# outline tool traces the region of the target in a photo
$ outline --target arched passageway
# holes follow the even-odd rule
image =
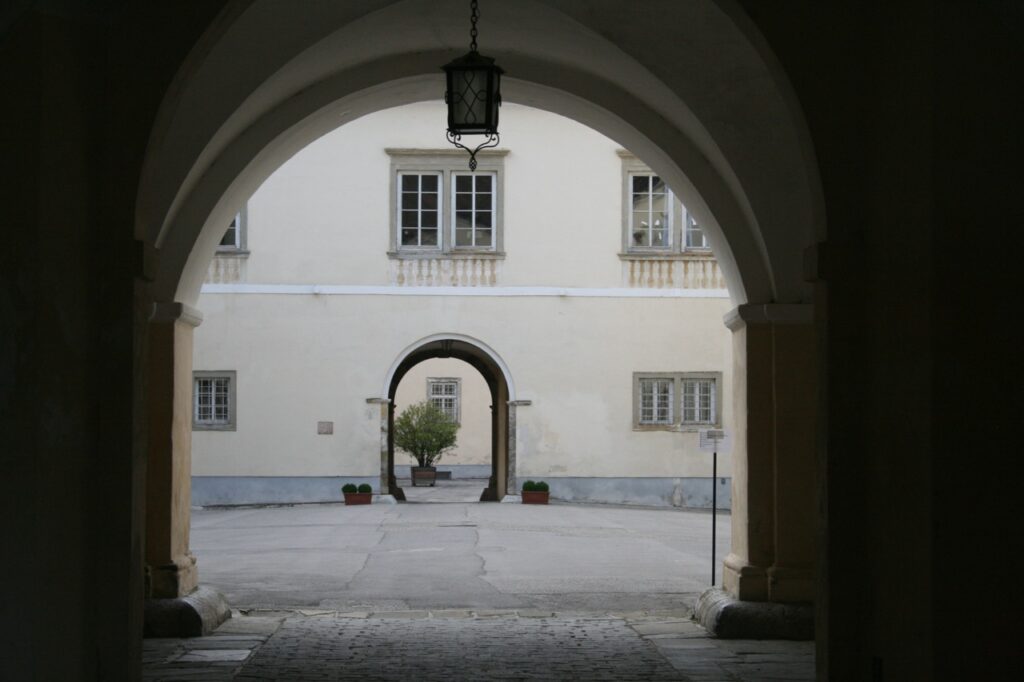
[[[824,236],[817,177],[803,124],[783,78],[738,25],[712,1],[672,5],[659,24],[677,31],[700,25],[699,34],[652,41],[647,24],[624,23],[608,14],[559,9],[544,1],[495,5],[487,27],[487,50],[508,70],[505,98],[574,118],[630,148],[673,187],[707,231],[737,307],[725,322],[733,332],[735,441],[732,552],[725,562],[723,584],[734,598],[756,601],[811,602],[814,591],[815,444],[817,362],[810,287],[803,279],[802,255]],[[192,328],[202,319],[193,307],[215,243],[239,204],[286,158],[330,129],[380,108],[438,97],[443,85],[435,66],[462,52],[463,2],[383,1],[369,14],[345,4],[308,6],[299,25],[288,20],[289,10],[273,2],[255,2],[212,27],[203,46],[185,65],[155,127],[139,192],[137,223],[140,238],[160,251],[160,262],[151,290],[157,308],[149,332],[150,460],[147,560],[152,572],[153,596],[178,596],[192,590],[198,578],[187,546],[189,435],[180,415],[188,412]],[[672,46],[671,54],[636,57],[619,48],[633,43]],[[260,65],[220,57],[247,51],[253,45],[261,45]],[[603,21],[625,31],[615,44],[602,36]],[[707,97],[710,87],[728,81],[730,90]],[[666,65],[700,63],[702,69],[666,69]],[[510,451],[507,485],[514,484],[514,456]],[[386,410],[390,384],[379,399]]]
[[[412,368],[432,358],[455,358],[468,364],[478,371],[487,384],[491,400],[491,473],[488,485],[481,493],[480,501],[499,501],[507,494],[516,490],[515,461],[516,436],[514,414],[520,402],[516,399],[514,385],[507,365],[489,346],[467,336],[455,334],[438,334],[416,342],[404,350],[389,370],[385,380],[386,398],[373,399],[381,405],[382,456],[381,461],[381,490],[390,492],[399,501],[405,500],[404,490],[398,485],[395,474],[395,449],[393,428],[396,409],[395,398],[401,381]]]

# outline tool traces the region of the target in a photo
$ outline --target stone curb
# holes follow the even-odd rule
[[[218,591],[206,586],[199,586],[190,594],[180,598],[162,599],[146,599],[144,610],[144,638],[164,637],[196,637],[210,634],[225,621],[231,617],[231,612],[226,600]]]

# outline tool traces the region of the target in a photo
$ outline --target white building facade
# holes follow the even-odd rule
[[[470,174],[465,153],[445,147],[443,104],[423,103],[377,112],[337,129],[301,151],[272,175],[241,209],[211,265],[199,303],[204,318],[194,337],[192,502],[196,505],[338,501],[343,482],[370,483],[376,492],[392,492],[412,460],[390,444],[390,422],[405,405],[431,398],[461,422],[459,446],[438,464],[456,478],[483,478],[484,499],[501,499],[529,479],[548,481],[554,499],[707,508],[715,486],[720,507],[729,507],[730,457],[719,456],[717,480],[713,480],[711,455],[697,448],[700,429],[732,427],[732,341],[722,319],[731,306],[724,279],[699,227],[665,184],[638,159],[611,140],[569,119],[519,105],[502,108],[502,146],[481,154],[478,170]]]

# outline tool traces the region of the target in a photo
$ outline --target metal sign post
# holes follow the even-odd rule
[[[700,438],[699,445],[701,451],[711,451],[713,455],[712,501],[711,572],[711,587],[716,585],[716,547],[717,525],[716,521],[717,513],[717,456],[720,449],[724,454],[731,450],[731,441],[724,430],[717,429],[700,430]]]

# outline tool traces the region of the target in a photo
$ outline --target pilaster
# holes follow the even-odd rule
[[[148,351],[149,383],[147,394],[149,427],[146,496],[146,533],[147,597],[174,598],[189,594],[197,585],[196,561],[189,549],[193,330],[201,323],[202,315],[198,310],[177,302],[157,303],[150,318]]]
[[[814,600],[815,525],[817,517],[815,483],[815,438],[817,383],[812,305],[797,304],[760,304],[740,306],[726,316],[725,323],[733,333],[734,383],[732,394],[736,424],[732,500],[732,547],[723,567],[723,587],[736,599],[752,601],[798,602]]]

